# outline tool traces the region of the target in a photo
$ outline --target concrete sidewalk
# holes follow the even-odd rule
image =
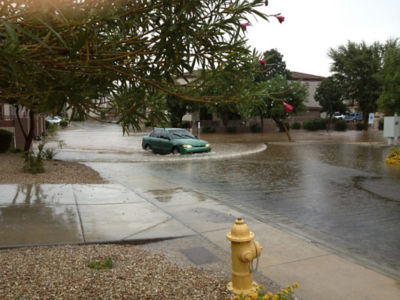
[[[267,277],[282,287],[299,281],[301,287],[296,293],[301,299],[400,299],[400,283],[345,259],[311,242],[281,231],[269,225],[260,222],[234,209],[224,206],[203,194],[181,188],[155,178],[151,179],[138,177],[121,179],[120,183],[101,185],[0,185],[0,247],[8,247],[53,244],[134,241],[181,237],[177,240],[146,245],[149,247],[170,250],[173,244],[174,251],[194,264],[206,268],[211,264],[221,262],[229,269],[230,245],[225,238],[236,218],[243,217],[263,247],[263,251],[259,264],[259,278]]]

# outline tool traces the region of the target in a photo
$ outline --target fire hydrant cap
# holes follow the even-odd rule
[[[248,225],[240,218],[238,218],[233,226],[232,226],[231,230],[232,231],[227,234],[227,239],[228,239],[233,242],[248,242],[254,239],[255,236],[253,232],[250,232]]]

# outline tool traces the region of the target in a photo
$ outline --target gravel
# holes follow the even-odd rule
[[[106,183],[106,181],[94,170],[84,165],[79,163],[54,160],[48,160],[44,161],[45,172],[37,174],[23,173],[23,161],[22,154],[6,153],[2,153],[0,156],[0,184],[34,184],[38,183],[57,184],[73,184],[77,183],[84,184],[97,184]]]
[[[157,254],[129,245],[87,245],[83,246],[41,247],[30,248],[8,249],[0,251],[0,299],[122,299],[231,299],[231,294],[226,290],[227,278],[207,273],[201,269],[193,267],[184,268],[172,263],[162,254]],[[89,262],[102,262],[109,257],[112,259],[113,265],[112,269],[93,269],[88,267]]]

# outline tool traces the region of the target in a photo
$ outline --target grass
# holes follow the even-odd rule
[[[88,263],[88,267],[94,269],[98,270],[107,269],[112,269],[113,265],[111,257],[107,257],[103,262],[99,262],[97,261]]]

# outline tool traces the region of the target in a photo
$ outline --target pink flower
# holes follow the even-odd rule
[[[293,109],[293,106],[284,102],[283,102],[285,109],[286,113],[290,113]]]
[[[274,15],[278,20],[280,23],[284,22],[285,18],[286,17],[281,16],[280,12],[279,14]]]
[[[248,22],[244,23],[242,23],[241,25],[245,30],[248,26],[252,25]]]
[[[259,63],[262,64],[260,65],[264,67],[266,65],[267,61],[265,60],[259,60]]]

